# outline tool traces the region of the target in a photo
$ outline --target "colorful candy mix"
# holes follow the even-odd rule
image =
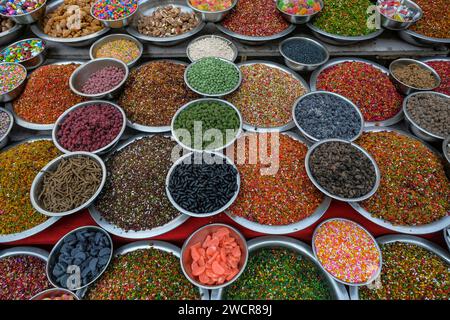
[[[51,141],[45,140],[24,143],[0,153],[0,193],[0,235],[4,235],[21,232],[32,228],[46,221],[48,217],[35,211],[31,204],[29,192],[33,181],[37,173],[50,161],[61,154]]]
[[[11,91],[20,85],[25,79],[27,74],[25,69],[21,66],[16,64],[6,63],[0,63],[0,95]]]
[[[423,17],[415,24],[409,28],[410,30],[429,37],[445,39],[450,39],[450,13],[448,0],[416,0],[414,1],[423,11]]]
[[[241,136],[235,145],[238,149],[240,143],[245,143],[245,161],[239,161],[235,151],[235,161],[241,177],[241,183],[239,195],[229,210],[232,215],[236,215],[257,223],[267,225],[286,225],[298,222],[312,215],[324,198],[323,194],[314,186],[308,178],[305,167],[305,158],[307,151],[306,145],[286,135],[272,134],[251,134]],[[264,168],[269,168],[270,164],[261,161],[263,153],[269,157],[279,157],[278,170],[273,174],[265,174]],[[255,152],[258,159],[256,164],[250,162],[250,156],[253,157]],[[261,141],[265,138],[267,142],[267,147]],[[263,146],[268,149],[261,152]],[[254,148],[258,146],[259,153]]]
[[[0,259],[0,300],[28,300],[40,292],[50,288],[52,285],[48,282],[45,269],[46,267],[46,262],[40,258],[28,255],[20,255],[16,256],[11,256]]]
[[[397,91],[394,85],[387,74],[367,63],[354,61],[355,62],[343,62],[327,68],[321,72],[317,79],[316,86],[318,90],[324,90],[340,94],[349,99],[358,106],[362,113],[365,121],[371,122],[387,120],[393,117],[401,110],[403,98]]]
[[[131,15],[137,10],[138,6],[138,2],[134,0],[97,0],[92,7],[92,15],[96,18],[100,20],[120,20],[125,18]]]
[[[349,220],[339,219],[333,219],[325,222],[316,229],[313,241],[313,246],[315,250],[315,254],[317,258],[326,271],[336,278],[344,282],[352,284],[358,284],[365,283],[373,279],[376,274],[380,271],[381,254],[376,245],[375,241],[368,232],[363,229],[357,224]]]
[[[284,20],[280,13],[276,10],[276,5],[274,0],[239,0],[232,13],[227,16],[223,22],[223,26],[233,32],[244,35],[258,37],[270,36],[281,32],[289,27],[289,23]]]
[[[40,67],[32,73],[27,82],[24,90],[21,96],[13,102],[13,107],[16,114],[21,118],[26,121],[38,124],[53,124],[64,111],[76,104],[84,101],[85,99],[73,93],[69,86],[69,79],[72,73],[79,65],[72,63],[64,65],[48,65]]]
[[[7,0],[2,2],[0,5],[0,13],[7,16],[11,16],[22,15],[32,12],[41,7],[47,0]]]
[[[240,110],[244,123],[257,127],[275,127],[285,125],[292,120],[292,106],[295,100],[307,92],[307,90],[300,81],[287,72],[271,66],[257,63],[258,64],[246,65],[240,67],[242,74],[242,83],[238,90],[225,98]]]
[[[381,14],[393,20],[401,22],[408,22],[414,20],[418,13],[419,12],[412,7],[404,4],[403,5],[402,1],[392,0],[382,0],[377,3],[378,10]]]
[[[278,0],[277,5],[280,10],[286,13],[293,15],[310,15],[320,11],[321,9],[321,5],[319,1],[313,0]]]
[[[4,62],[17,62],[17,63],[21,62],[26,61],[36,56],[42,52],[45,48],[45,44],[42,40],[38,39],[31,39],[27,40],[24,40],[9,46],[0,52],[0,60]]]
[[[320,268],[314,263],[305,257],[285,248],[262,248],[250,254],[248,262],[245,270],[237,280],[225,289],[224,298],[231,300],[328,300],[332,299],[327,282]]]
[[[195,8],[202,11],[207,11],[212,12],[223,11],[229,8],[233,5],[234,0],[190,0],[191,5]]]
[[[417,245],[408,243],[396,242],[381,245],[383,260],[382,272],[380,276],[381,284],[379,287],[361,287],[359,293],[361,299],[370,300],[450,300],[450,294],[449,286],[450,282],[450,270],[449,265],[438,256],[432,252]]]
[[[120,60],[127,64],[130,63],[139,57],[140,53],[140,49],[133,41],[125,39],[119,39],[113,40],[101,44],[95,53],[95,58],[115,58]]]
[[[441,83],[439,87],[433,90],[435,91],[450,95],[450,60],[448,61],[434,61],[426,62],[426,64],[433,68],[439,75],[441,79]]]
[[[109,267],[99,280],[90,287],[86,297],[89,300],[191,300],[200,298],[198,288],[191,284],[182,273],[180,265],[179,259],[171,253],[152,248],[134,251],[114,258]]]
[[[230,233],[230,228],[222,227],[212,234],[208,234],[202,242],[198,242],[188,247],[187,249],[192,259],[191,267],[192,273],[196,280],[205,285],[220,285],[233,279],[238,274],[240,269],[239,264],[241,258],[242,252],[241,248],[234,237]]]
[[[361,206],[373,216],[387,221],[393,224],[411,226],[428,224],[447,216],[450,209],[450,182],[446,177],[441,159],[419,141],[396,132],[366,132],[356,141],[359,145],[368,151],[374,158],[381,172],[381,182],[378,190],[372,197],[362,202]]]

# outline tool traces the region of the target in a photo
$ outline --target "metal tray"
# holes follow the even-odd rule
[[[95,201],[88,209],[91,216],[95,221],[98,225],[107,231],[112,234],[123,238],[132,239],[144,239],[164,234],[176,228],[188,220],[189,216],[180,213],[180,215],[168,223],[162,226],[157,227],[149,230],[135,231],[131,230],[127,231],[119,227],[105,219],[100,212],[95,208]],[[139,140],[145,137],[151,137],[154,135],[148,134],[140,134],[129,139],[121,143],[107,155],[104,159],[105,163],[109,160],[108,159],[114,155],[114,153],[119,151]],[[170,135],[163,135],[169,139]]]
[[[145,41],[155,45],[164,46],[172,46],[182,42],[193,36],[199,32],[205,27],[206,23],[202,21],[201,14],[191,9],[184,0],[164,0],[156,1],[148,0],[144,0],[139,2],[139,12],[134,18],[131,25],[126,28],[126,31],[131,35],[143,41]],[[196,27],[188,32],[176,36],[166,37],[154,37],[145,35],[140,33],[137,29],[135,25],[139,18],[140,14],[147,16],[153,12],[159,7],[163,7],[168,5],[172,5],[181,8],[183,12],[190,12],[195,13],[198,18],[200,22]]]
[[[444,46],[450,44],[450,38],[434,38],[423,35],[407,29],[408,30],[403,30],[399,31],[399,34],[400,38],[409,43],[413,45],[420,46],[440,46],[438,45]]]
[[[0,235],[0,243],[5,243],[24,239],[32,236],[46,229],[58,221],[61,217],[49,217],[49,219],[42,223],[30,229],[17,233],[10,234],[6,235]],[[38,136],[34,137],[31,137],[19,142],[12,144],[1,150],[3,152],[7,150],[24,143],[42,140],[46,140],[51,141],[51,137],[45,136]]]
[[[248,61],[237,64],[238,67],[250,65],[261,64],[274,68],[278,69],[290,75],[299,81],[305,89],[305,95],[311,91],[309,86],[307,82],[298,74],[292,70],[280,64],[265,60],[251,60],[253,61]],[[245,119],[243,119],[243,127],[246,131],[255,132],[280,132],[287,131],[293,128],[295,128],[295,124],[292,118],[289,122],[282,126],[274,127],[258,127],[245,122]],[[240,110],[239,106],[235,106],[239,109]],[[289,111],[289,112],[292,117],[291,111]]]
[[[429,241],[415,236],[405,235],[388,235],[377,238],[378,245],[381,245],[395,242],[399,242],[413,244],[423,248],[434,253],[445,261],[450,266],[450,255],[441,248],[435,244]],[[349,287],[350,297],[351,300],[359,300],[359,291],[358,287]]]
[[[401,233],[410,234],[426,234],[436,232],[441,230],[450,225],[450,217],[449,215],[431,223],[424,225],[417,226],[413,226],[395,225],[383,219],[377,218],[373,216],[367,211],[357,202],[351,202],[350,205],[360,214],[370,221],[380,226],[393,231]],[[404,135],[421,142],[423,144],[441,158],[443,157],[439,152],[424,142],[420,140],[416,137],[410,134],[400,130],[392,128],[369,127],[365,129],[365,132],[382,132],[380,131],[395,132]]]
[[[224,211],[228,216],[238,224],[250,230],[261,233],[268,234],[279,235],[293,233],[307,228],[315,223],[320,219],[330,206],[331,200],[328,196],[324,195],[324,199],[312,215],[298,222],[292,224],[286,225],[265,225],[254,222],[242,217],[238,216],[232,215],[230,211]],[[284,134],[304,144],[308,147],[306,140],[295,133],[291,132],[284,132]]]
[[[310,22],[306,24],[313,34],[315,36],[319,39],[327,43],[334,45],[349,45],[357,43],[362,41],[374,39],[383,33],[384,29],[377,30],[370,34],[361,36],[344,36],[332,34],[325,31],[315,26]]]
[[[317,84],[317,80],[322,71],[332,66],[340,64],[344,62],[360,62],[368,64],[384,73],[389,76],[389,70],[386,68],[374,62],[368,60],[357,58],[336,58],[330,60],[326,63],[317,69],[313,72],[310,78],[310,86],[312,91],[318,90],[316,86]],[[365,121],[365,127],[374,126],[390,126],[395,124],[399,122],[403,119],[403,111],[400,106],[398,113],[394,116],[388,119],[380,121],[371,122]]]
[[[344,285],[337,282],[331,277],[328,274],[321,266],[316,259],[310,246],[298,240],[292,238],[279,236],[266,236],[262,237],[258,237],[247,242],[247,244],[250,256],[252,252],[262,248],[268,247],[272,248],[277,247],[281,247],[290,249],[307,258],[317,266],[323,273],[324,277],[327,281],[334,300],[349,300],[348,292]],[[216,290],[212,290],[211,295],[211,300],[223,300],[227,289],[218,289]]]
[[[13,107],[13,102],[9,102],[5,104],[5,106],[13,115],[16,123],[20,126],[27,129],[41,131],[50,131],[54,128],[54,123],[52,124],[39,124],[33,123],[23,119],[16,114]],[[60,62],[52,63],[49,65],[65,65],[73,63],[79,64],[83,64],[83,62],[79,61],[62,61]],[[30,77],[30,74],[27,76]]]
[[[181,252],[180,248],[167,242],[161,241],[155,241],[149,240],[151,241],[139,241],[128,244],[121,247],[115,250],[113,255],[114,257],[119,256],[142,249],[149,249],[151,248],[171,253],[180,259]],[[210,294],[209,296],[209,291],[204,289],[199,288],[199,295],[202,300],[209,300]],[[88,287],[81,290],[77,291],[77,296],[83,298],[87,292],[87,290],[90,288]],[[183,274],[180,269],[180,275],[184,275]]]

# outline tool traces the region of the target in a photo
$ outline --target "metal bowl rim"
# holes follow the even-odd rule
[[[139,54],[137,58],[133,60],[128,63],[126,63],[129,68],[135,64],[142,56],[144,48],[143,49],[143,44],[134,37],[130,35],[126,34],[111,34],[106,36],[105,36],[95,41],[90,47],[89,51],[89,55],[91,60],[97,59],[97,57],[94,57],[94,49],[95,47],[108,42],[107,40],[117,38],[123,38],[131,41],[136,44],[139,50]]]
[[[47,262],[49,256],[49,252],[40,248],[36,247],[26,246],[18,246],[14,247],[8,248],[1,250],[0,251],[0,260],[4,258],[9,257],[23,255],[28,255],[33,256],[39,258],[45,262]]]
[[[311,14],[303,14],[305,15],[297,14],[291,14],[284,11],[279,8],[278,1],[276,3],[276,7],[279,12],[283,14],[285,14],[291,17],[311,17],[317,14],[322,11],[324,7],[324,3],[323,0],[318,0],[321,6],[321,9],[318,11]]]
[[[445,138],[442,144],[442,148],[443,154],[449,164],[450,164],[450,148],[449,150],[448,146],[450,143],[450,135],[446,138]]]
[[[63,288],[49,288],[51,289],[44,290],[38,293],[28,300],[40,300],[42,299],[37,299],[42,295],[46,295],[44,294],[50,293],[56,291],[61,291],[65,294],[72,296],[74,299],[75,300],[80,300],[78,296],[73,292],[67,289]]]
[[[47,44],[45,40],[37,37],[34,38],[27,38],[16,41],[6,46],[1,49],[0,53],[2,53],[8,48],[23,42],[33,40],[37,40],[42,42],[43,46],[42,45],[42,50],[37,54],[36,55],[24,60],[19,61],[21,62],[16,62],[20,64],[29,61],[39,56],[43,53],[44,53],[47,48]],[[6,63],[5,61],[1,63]]]
[[[434,69],[423,62],[418,60],[407,58],[400,58],[391,62],[389,66],[389,73],[396,81],[405,86],[411,89],[423,91],[430,91],[434,89],[435,89],[441,85],[441,79],[439,75]],[[435,86],[427,88],[417,88],[409,85],[399,80],[392,71],[393,66],[397,64],[399,61],[408,62],[412,62],[409,64],[415,64],[421,66],[432,73],[437,83]]]
[[[295,30],[297,26],[293,24],[289,24],[287,28],[280,32],[272,35],[270,36],[263,36],[259,37],[255,36],[249,36],[237,33],[230,30],[225,27],[224,27],[222,23],[217,23],[219,24],[216,24],[217,29],[223,33],[229,36],[239,40],[255,42],[255,43],[260,42],[264,42],[278,39],[283,37],[289,34]]]
[[[325,31],[315,26],[314,26],[312,22],[305,23],[311,30],[320,34],[323,36],[328,37],[334,40],[353,41],[358,42],[356,41],[360,41],[369,40],[377,37],[383,33],[384,29],[381,28],[367,35],[357,36],[344,36],[332,34]]]
[[[327,48],[322,44],[318,41],[307,37],[299,36],[293,36],[295,37],[290,37],[280,42],[279,46],[278,46],[281,56],[286,59],[293,64],[297,64],[301,66],[308,67],[317,67],[324,64],[325,63],[329,60],[330,54]],[[307,64],[298,62],[290,58],[284,53],[282,48],[284,44],[288,42],[294,40],[300,40],[313,43],[316,46],[322,50],[325,54],[325,59],[321,62],[313,64]]]
[[[389,21],[396,22],[411,24],[415,23],[420,20],[423,16],[423,11],[420,6],[413,1],[411,0],[404,0],[403,3],[404,4],[409,2],[411,5],[417,9],[419,14],[417,18],[410,21],[405,21],[403,22],[395,20],[391,18],[380,12],[378,4],[379,4],[380,0],[377,0],[376,11],[382,16]]]
[[[232,5],[228,8],[223,10],[217,11],[210,11],[202,10],[198,9],[193,6],[192,5],[190,0],[187,0],[187,5],[193,10],[200,13],[205,14],[209,14],[209,13],[213,14],[218,13],[216,14],[225,13],[231,11],[236,5],[238,1],[239,0],[233,0],[233,1]]]
[[[401,30],[398,32],[403,33],[414,38],[416,38],[427,41],[440,44],[450,44],[450,38],[436,38],[427,36],[420,34],[408,29],[404,29],[406,30]]]
[[[10,133],[13,127],[14,123],[14,118],[11,112],[8,110],[4,108],[0,107],[0,113],[4,112],[5,113],[8,115],[10,122],[6,131],[3,136],[0,136],[0,144],[5,140],[6,140]]]
[[[27,26],[25,25],[19,24],[14,22],[14,26],[11,28],[5,31],[0,33],[0,38],[6,36],[23,29]],[[10,45],[8,45],[3,48],[5,48]]]
[[[0,65],[6,65],[6,64],[10,65],[14,65],[19,66],[23,70],[25,75],[24,79],[21,80],[19,84],[12,89],[8,91],[1,94],[1,96],[6,95],[10,93],[18,88],[27,80],[28,72],[28,71],[25,66],[22,65],[22,63],[10,62],[0,62]]]
[[[32,11],[26,13],[14,15],[9,15],[1,14],[0,12],[0,16],[7,17],[7,18],[16,17],[21,17],[28,16],[37,11],[43,7],[47,5],[47,0],[44,0],[43,4],[37,8]]]
[[[135,10],[136,11],[134,11],[128,15],[119,19],[101,19],[97,17],[93,14],[93,9],[95,5],[101,1],[102,0],[96,0],[91,6],[90,13],[93,18],[99,21],[104,22],[119,22],[132,17],[137,11],[138,13],[139,5],[139,1],[137,0],[136,1],[137,6]]]
[[[192,58],[190,54],[190,49],[192,44],[200,40],[208,38],[216,38],[221,40],[227,43],[229,47],[233,50],[233,56],[232,60],[229,60],[234,63],[238,56],[238,49],[237,47],[231,40],[219,35],[213,34],[210,34],[206,35],[200,36],[190,41],[186,47],[186,54],[188,58],[191,62],[193,62],[197,61]]]

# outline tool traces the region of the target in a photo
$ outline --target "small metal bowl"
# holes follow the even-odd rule
[[[380,11],[379,5],[380,1],[378,1],[376,8],[377,13],[380,15],[381,25],[383,28],[396,31],[400,30],[404,30],[408,28],[419,20],[423,17],[423,12],[421,8],[414,2],[409,0],[402,0],[402,4],[416,11],[416,13],[411,21],[402,22],[395,20],[382,14]]]
[[[281,10],[278,5],[278,1],[276,5],[277,10],[281,13],[282,17],[287,21],[293,24],[303,24],[307,23],[317,14],[323,9],[324,5],[323,1],[321,0],[317,0],[320,4],[321,8],[320,10],[316,12],[311,14],[301,15],[290,14]]]
[[[321,192],[330,197],[337,200],[347,202],[357,202],[362,201],[371,197],[377,190],[380,184],[381,174],[377,164],[371,155],[364,149],[355,143],[340,139],[327,139],[319,142],[310,147],[305,158],[305,166],[308,176],[311,181]],[[324,188],[321,185],[315,178],[311,171],[310,166],[310,159],[312,154],[316,148],[323,144],[332,142],[339,142],[349,144],[363,153],[363,155],[371,161],[375,172],[376,178],[375,183],[372,189],[368,193],[363,196],[356,198],[344,198],[333,194],[329,192]]]
[[[190,151],[198,152],[209,151],[219,151],[225,149],[233,144],[242,133],[243,120],[240,112],[233,104],[227,101],[219,99],[211,98],[202,98],[204,99],[199,99],[189,102],[180,108],[175,114],[172,119],[171,128],[172,136],[175,141],[184,148]],[[203,149],[197,149],[193,146],[189,146],[179,140],[179,138],[174,127],[175,122],[179,114],[188,109],[194,105],[203,102],[214,102],[219,103],[225,106],[234,110],[238,116],[240,124],[238,129],[234,138],[224,145],[213,149],[201,150]]]
[[[168,172],[166,179],[166,193],[169,200],[174,207],[180,212],[189,216],[196,217],[208,217],[216,215],[224,211],[231,206],[236,199],[239,193],[240,187],[240,175],[238,170],[234,163],[227,157],[221,153],[211,152],[195,153],[191,152],[181,157],[176,161],[174,163]],[[222,158],[226,163],[231,165],[235,168],[237,172],[236,179],[237,185],[237,189],[234,194],[232,198],[222,207],[212,212],[200,213],[196,213],[188,211],[180,206],[173,198],[169,189],[169,184],[172,174],[174,170],[177,166],[185,161],[185,159],[189,158],[195,154],[201,154],[203,159],[203,155],[209,156],[213,155],[218,158]]]
[[[58,157],[51,161],[45,166],[39,172],[34,179],[30,191],[30,200],[33,207],[39,212],[47,216],[54,217],[60,217],[70,215],[88,207],[92,204],[102,190],[106,180],[107,172],[106,167],[102,159],[96,155],[88,152],[83,152],[79,151],[81,152],[76,152],[64,154]],[[89,157],[97,162],[101,166],[102,170],[102,178],[97,190],[86,202],[73,209],[63,212],[51,212],[43,208],[40,200],[39,199],[39,195],[41,191],[42,186],[41,185],[45,173],[53,171],[57,168],[62,159],[73,157],[78,157],[80,156]]]
[[[240,69],[237,65],[232,62],[225,59],[219,58],[215,58],[223,61],[233,66],[238,71],[239,77],[238,81],[234,88],[225,92],[216,94],[211,94],[203,93],[199,91],[192,87],[187,78],[188,73],[191,67],[204,59],[209,59],[207,58],[202,58],[192,63],[185,69],[184,76],[184,80],[189,89],[196,93],[205,97],[222,97],[230,94],[237,90],[240,86],[242,82],[242,73]]]
[[[287,39],[286,39],[279,44],[279,53],[283,56],[285,64],[290,68],[296,71],[303,72],[309,72],[314,70],[320,66],[326,63],[329,59],[330,54],[325,46],[319,42],[309,38],[305,37],[292,37]],[[287,42],[294,41],[298,41],[298,40],[311,43],[320,49],[325,55],[325,59],[319,63],[313,64],[306,64],[298,62],[288,57],[283,51],[283,47]]]
[[[405,95],[409,95],[414,92],[423,91],[430,91],[440,86],[441,82],[441,78],[435,70],[426,64],[420,61],[412,59],[404,58],[393,60],[389,66],[389,71],[390,77],[400,92]],[[430,71],[434,77],[436,82],[435,86],[427,88],[417,88],[409,85],[399,80],[395,75],[393,71],[397,66],[404,66],[412,64],[417,65],[423,69]]]
[[[221,40],[225,42],[232,49],[234,53],[233,58],[229,61],[234,62],[238,56],[238,49],[234,43],[230,40],[224,37],[223,37],[216,35],[212,34],[210,35],[206,35],[196,38],[189,43],[186,49],[186,54],[188,58],[191,62],[193,62],[197,61],[192,57],[190,53],[190,49],[192,44],[203,39],[212,38],[216,38]]]
[[[0,136],[0,149],[1,149],[6,146],[7,143],[9,139],[8,138],[9,135],[13,127],[14,123],[14,118],[12,114],[12,113],[5,109],[0,107],[0,113],[4,112],[5,113],[8,115],[9,119],[9,124],[8,128],[3,136]]]
[[[362,114],[358,107],[351,101],[341,95],[334,93],[326,91],[313,91],[302,96],[294,102],[292,110],[292,116],[296,126],[304,137],[310,142],[315,143],[321,140],[313,136],[304,130],[300,125],[297,120],[295,113],[298,104],[306,97],[314,95],[328,95],[337,97],[344,101],[352,108],[356,111],[360,120],[360,127],[358,131],[358,134],[353,137],[348,141],[353,141],[357,139],[362,133],[364,128],[364,119]]]
[[[22,14],[14,15],[10,15],[0,14],[0,15],[4,17],[9,18],[18,24],[25,25],[34,23],[39,20],[44,16],[46,10],[47,2],[46,0],[40,7],[30,12],[29,12]]]
[[[0,46],[6,45],[10,43],[21,35],[24,30],[25,30],[26,26],[24,25],[19,24],[15,23],[15,25],[10,29],[4,32],[0,33]]]
[[[101,22],[104,26],[108,28],[115,29],[122,28],[128,26],[132,20],[136,12],[138,12],[139,6],[139,5],[138,1],[136,1],[138,6],[137,6],[136,10],[127,16],[120,19],[114,20],[107,20],[101,19],[95,16],[93,11],[94,7],[100,0],[97,0],[91,7],[91,11],[90,9],[91,16]]]
[[[72,74],[69,80],[69,85],[71,90],[77,95],[92,99],[113,99],[117,97],[124,85],[127,79],[129,74],[129,70],[126,64],[118,59],[110,58],[99,58],[90,61],[78,67]],[[93,73],[98,71],[106,67],[112,67],[110,66],[121,68],[125,73],[125,75],[121,82],[113,88],[105,92],[94,94],[89,94],[81,92],[82,87]]]
[[[129,40],[136,44],[139,49],[139,54],[137,58],[127,64],[128,68],[131,68],[136,65],[137,62],[141,57],[143,53],[143,47],[142,43],[135,38],[129,35],[123,34],[113,34],[104,37],[98,40],[92,44],[89,51],[90,59],[93,60],[99,58],[96,56],[99,48],[104,44],[111,41],[118,40]],[[110,57],[108,58],[112,58],[114,57]]]
[[[46,58],[46,50],[47,52],[46,44],[45,40],[37,38],[26,38],[28,39],[23,39],[13,43],[7,47],[2,50],[1,55],[7,48],[26,41],[31,40],[38,40],[42,42],[43,48],[41,52],[35,56],[25,60],[23,60],[19,62],[17,62],[21,64],[29,71],[35,69],[42,65],[45,62]]]
[[[74,300],[80,300],[76,294],[66,289],[60,288],[53,288],[41,292],[32,297],[30,300],[55,300],[54,297],[59,297],[63,295],[67,295],[71,296]],[[57,299],[60,300],[62,299]]]
[[[1,62],[0,65],[5,65],[7,64],[20,66],[23,70],[24,74],[24,78],[23,79],[16,87],[9,91],[1,94],[0,97],[0,103],[4,103],[9,102],[15,99],[21,94],[25,87],[27,76],[27,69],[21,64],[17,63]]]
[[[445,139],[444,140],[442,146],[443,154],[446,160],[447,160],[447,163],[450,167],[450,146],[449,148],[450,142],[450,136],[449,136]]]
[[[49,281],[54,287],[58,288],[60,287],[52,273],[53,266],[57,263],[61,248],[63,246],[65,238],[74,233],[81,231],[102,232],[108,239],[110,243],[110,253],[108,261],[101,272],[90,282],[84,285],[74,288],[70,288],[70,290],[75,291],[85,288],[92,284],[97,280],[98,280],[108,267],[111,261],[113,254],[113,242],[110,236],[106,231],[99,227],[91,225],[79,227],[73,230],[64,235],[56,244],[51,251],[48,258],[46,266],[46,274]]]
[[[432,91],[423,91],[419,92],[416,92],[409,95],[404,99],[403,104],[403,111],[405,115],[405,119],[407,124],[409,124],[411,130],[416,136],[425,141],[430,142],[440,142],[446,138],[444,136],[440,136],[429,131],[419,126],[414,120],[409,113],[407,108],[409,99],[417,95],[427,94],[439,96],[448,99],[450,105],[450,96],[440,93]]]
[[[197,230],[185,241],[181,250],[181,256],[180,261],[182,270],[187,279],[196,286],[205,289],[211,289],[213,290],[226,287],[238,279],[245,269],[248,259],[248,250],[246,241],[243,235],[236,229],[228,225],[220,223],[215,223],[204,226]],[[230,232],[231,236],[236,240],[241,250],[241,256],[239,264],[239,272],[234,278],[220,285],[204,285],[197,281],[192,274],[191,266],[192,260],[190,252],[188,249],[193,244],[204,241],[208,235],[210,235],[222,228],[227,228]]]
[[[67,117],[71,112],[77,109],[97,104],[106,104],[115,108],[121,113],[123,121],[121,130],[115,138],[107,145],[99,149],[92,151],[90,153],[101,155],[107,153],[116,146],[124,132],[125,131],[127,122],[125,113],[121,107],[114,103],[108,101],[98,100],[91,100],[93,101],[84,102],[77,104],[70,108],[65,111],[56,121],[52,131],[52,140],[55,145],[61,152],[66,153],[70,153],[71,151],[66,149],[60,145],[57,138],[57,134],[60,128],[62,123]]]
[[[224,10],[220,11],[208,11],[200,10],[196,8],[192,5],[190,0],[187,0],[187,5],[194,11],[200,14],[203,21],[208,22],[217,23],[222,21],[225,17],[236,5],[238,1],[239,0],[234,0],[231,6],[228,8]]]

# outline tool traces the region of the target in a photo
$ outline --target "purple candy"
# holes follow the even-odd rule
[[[106,92],[118,86],[125,76],[125,71],[121,68],[112,66],[108,66],[101,69],[91,74],[87,81],[82,87],[81,91],[86,94],[98,94]]]

